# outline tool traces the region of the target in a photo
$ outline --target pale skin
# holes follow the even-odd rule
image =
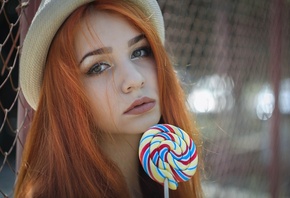
[[[145,36],[135,27],[124,18],[119,15],[103,11],[99,11],[88,14],[82,22],[75,38],[75,43],[76,57],[80,65],[81,78],[94,110],[98,126],[104,131],[109,133],[113,138],[103,139],[101,143],[101,147],[104,151],[118,166],[125,177],[131,197],[140,197],[141,192],[138,180],[138,146],[142,133],[148,129],[149,127],[158,123],[161,117],[158,92],[158,87],[155,61],[151,51],[150,46]]]

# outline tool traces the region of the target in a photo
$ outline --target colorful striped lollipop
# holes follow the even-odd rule
[[[164,184],[166,178],[168,181],[169,189],[176,190],[179,182],[189,180],[193,176],[196,171],[198,159],[196,148],[195,144],[189,136],[181,129],[175,126],[167,124],[158,124],[148,129],[143,135],[140,141],[139,148],[139,158],[142,165],[145,171],[154,181]]]

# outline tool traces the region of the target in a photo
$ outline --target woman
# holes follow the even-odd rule
[[[103,0],[89,1],[73,0],[68,3],[64,1],[51,0],[42,2],[25,40],[22,53],[21,62],[20,80],[23,92],[30,105],[36,110],[25,147],[15,190],[15,197],[163,197],[163,187],[149,178],[142,169],[138,160],[138,144],[143,132],[153,125],[160,123],[168,123],[178,126],[188,132],[198,147],[199,156],[201,156],[199,135],[186,108],[184,95],[164,47],[164,26],[161,12],[155,0]],[[169,192],[171,197],[202,197],[199,169],[190,181],[180,183],[177,190]],[[38,25],[46,23],[45,27]]]

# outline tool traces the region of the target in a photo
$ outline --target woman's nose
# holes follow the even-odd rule
[[[122,77],[121,76],[122,81],[121,88],[123,93],[128,93],[134,90],[139,89],[143,87],[145,82],[145,79],[140,68],[138,68],[138,65],[136,65],[130,61],[126,63],[120,68]]]

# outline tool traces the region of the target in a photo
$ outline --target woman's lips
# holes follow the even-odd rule
[[[124,113],[125,114],[136,115],[144,113],[150,110],[154,107],[156,102],[152,99],[147,97],[143,97],[134,101],[130,106]]]

